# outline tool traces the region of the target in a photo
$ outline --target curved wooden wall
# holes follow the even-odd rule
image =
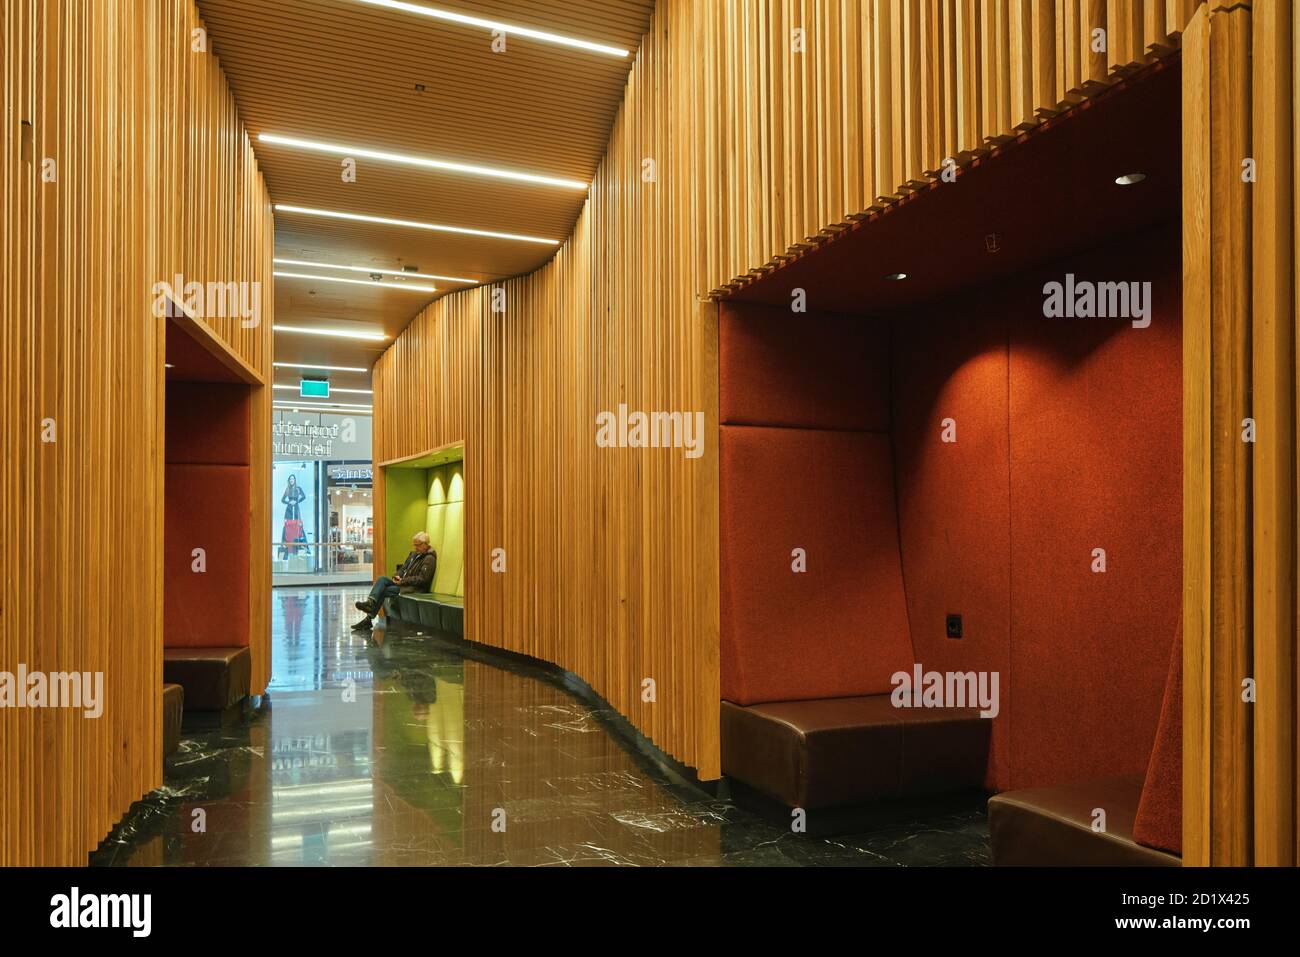
[[[1174,47],[1198,0],[678,0],[661,3],[635,60],[608,147],[573,235],[552,262],[528,276],[505,282],[506,313],[493,313],[487,288],[448,295],[423,311],[375,365],[375,460],[395,459],[464,439],[467,458],[466,594],[468,638],[553,661],[578,673],[663,749],[709,778],[719,775],[716,375],[716,314],[702,302],[931,181],[947,156],[962,164]],[[594,415],[622,403],[635,410],[705,411],[708,423],[704,457],[688,462],[679,450],[598,449]],[[506,548],[507,573],[489,571],[490,551]],[[1091,52],[1093,29],[1106,29],[1107,53]],[[642,701],[642,679],[658,683],[655,703]],[[657,165],[655,182],[641,179],[646,158]]]
[[[164,326],[152,313],[154,283],[181,273],[187,280],[262,281],[262,323],[243,329],[236,320],[210,319],[206,326],[262,380],[270,384],[273,232],[267,195],[215,56],[191,52],[191,31],[200,24],[191,2],[120,3],[109,0],[7,0],[0,15],[4,111],[3,237],[0,254],[4,288],[0,374],[3,427],[0,527],[0,670],[103,671],[105,711],[95,720],[65,709],[0,709],[0,864],[80,864],[134,800],[161,783],[161,607]],[[254,508],[252,593],[255,681],[264,682],[268,668],[269,519]],[[255,504],[269,502],[269,396],[254,388]],[[56,442],[42,442],[42,419],[54,419]],[[58,164],[55,182],[41,179],[46,156]]]

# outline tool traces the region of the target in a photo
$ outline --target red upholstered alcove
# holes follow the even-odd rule
[[[929,670],[1000,672],[1001,714],[995,719],[988,785],[1001,789],[1146,770],[1164,692],[1169,650],[1179,618],[1181,575],[1181,280],[1177,228],[1159,227],[1023,272],[956,299],[885,320],[796,314],[756,304],[724,303],[721,317],[722,697],[740,703],[888,692],[890,675],[916,661]],[[1043,284],[1070,272],[1082,279],[1151,281],[1153,309],[1148,329],[1115,319],[1050,319],[1043,316]],[[791,574],[791,548],[807,549],[808,572]],[[946,615],[962,614],[962,639],[946,637]],[[956,421],[957,442],[940,441],[945,418]],[[1106,549],[1106,572],[1093,572],[1094,548]]]
[[[743,533],[735,489],[762,485],[737,470],[774,469],[730,453],[728,434],[740,423],[885,433],[891,440],[901,569],[910,649],[927,670],[1000,672],[1001,712],[994,722],[987,783],[996,790],[1148,770],[1141,838],[1166,847],[1180,801],[1173,773],[1181,740],[1178,710],[1167,704],[1161,747],[1151,756],[1167,684],[1175,694],[1168,659],[1181,614],[1181,450],[1180,71],[1176,61],[1142,73],[975,162],[952,183],[933,184],[739,289],[721,310],[722,695],[756,689],[768,697],[806,689],[818,632],[803,628],[777,585],[749,591],[743,612],[730,599],[754,549],[771,545],[758,530]],[[1090,281],[1151,281],[1154,304],[1151,326],[1138,330],[1122,319],[1049,319],[1043,315],[1043,284],[1069,273]],[[891,657],[871,651],[835,683],[823,677],[816,686],[869,690]],[[774,628],[801,634],[784,658],[749,654]],[[962,614],[963,638],[946,637],[946,615]],[[1134,171],[1148,175],[1138,187],[1120,187],[1114,178]],[[957,443],[939,441],[944,418],[957,422]],[[871,628],[865,636],[829,639],[838,646],[879,640]],[[1093,548],[1106,549],[1106,573],[1092,572]],[[809,622],[832,621],[838,613],[819,608]],[[792,296],[806,300],[811,313],[792,313]],[[815,504],[800,503],[820,533]],[[749,673],[762,660],[770,674]]]
[[[164,560],[164,646],[169,647],[227,647],[249,645],[250,390],[243,384],[167,381]],[[206,571],[194,572],[194,548],[205,550]]]

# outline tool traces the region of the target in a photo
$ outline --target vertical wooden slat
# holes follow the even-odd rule
[[[1251,648],[1250,458],[1248,445],[1241,438],[1241,422],[1249,413],[1250,308],[1250,193],[1241,176],[1241,158],[1249,154],[1250,128],[1249,13],[1215,14],[1210,32],[1211,190],[1211,234],[1218,253],[1211,261],[1211,362],[1213,442],[1211,464],[1213,537],[1211,599],[1213,637],[1211,718],[1214,751],[1211,763],[1213,827],[1210,856],[1215,864],[1250,862],[1251,768],[1239,755],[1250,753],[1251,706],[1242,700],[1242,681],[1252,675]]]
[[[1300,201],[1295,191],[1300,188],[1300,124],[1294,114],[1294,105],[1300,95],[1300,70],[1295,67],[1300,55],[1300,10],[1293,5],[1292,13],[1290,58],[1292,78],[1292,105],[1291,180],[1293,192],[1292,257],[1292,273],[1293,285],[1292,302],[1293,326],[1292,341],[1295,352],[1293,403],[1293,458],[1297,471],[1295,481],[1300,489],[1300,295],[1295,291],[1294,280],[1300,276],[1300,230]],[[1292,781],[1292,820],[1294,829],[1292,851],[1295,862],[1300,863],[1300,754],[1293,754]],[[1293,646],[1293,687],[1296,691],[1293,702],[1296,714],[1292,726],[1293,743],[1300,742],[1300,647]],[[1292,525],[1295,547],[1292,554],[1292,574],[1300,579],[1300,503],[1298,503]],[[1294,607],[1292,623],[1294,631],[1300,634],[1300,607]]]
[[[1253,450],[1253,658],[1259,697],[1254,707],[1254,863],[1264,865],[1295,865],[1296,696],[1295,681],[1296,544],[1295,407],[1296,402],[1293,219],[1295,214],[1292,172],[1292,2],[1275,0],[1252,8],[1251,155],[1260,174],[1251,188],[1252,318],[1251,411],[1259,430]]]
[[[1209,90],[1210,61],[1208,16],[1196,15],[1183,36],[1182,152],[1184,176],[1183,203],[1183,317],[1184,445],[1183,594],[1184,688],[1183,725],[1183,860],[1187,865],[1203,866],[1210,863],[1211,651],[1212,516],[1211,511],[1212,386],[1211,375],[1211,249],[1210,168],[1211,116]]]

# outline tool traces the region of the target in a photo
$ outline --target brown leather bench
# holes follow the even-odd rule
[[[1020,789],[996,795],[987,802],[993,861],[996,865],[1065,866],[1180,866],[1182,805],[1182,638],[1179,624],[1170,653],[1170,666],[1154,743],[1145,774],[1115,776],[1064,784]],[[1105,810],[1104,832],[1093,829],[1094,809]]]
[[[163,682],[178,684],[184,689],[184,708],[191,711],[221,711],[249,696],[251,686],[251,656],[247,647],[226,647],[186,648],[164,648]]]
[[[173,683],[163,683],[163,755],[168,755],[176,751],[179,745],[184,707],[184,691],[181,685]]]
[[[1145,777],[1141,774],[1104,778],[1070,784],[1015,790],[993,796],[987,804],[994,865],[1022,866],[1181,866],[1179,856],[1138,843],[1134,837],[1134,824]],[[1093,828],[1094,809],[1105,810],[1105,832]]]
[[[812,809],[981,788],[988,758],[990,722],[973,709],[895,708],[888,695],[778,702],[741,706],[725,701],[721,704],[721,753],[723,773],[792,808]]]

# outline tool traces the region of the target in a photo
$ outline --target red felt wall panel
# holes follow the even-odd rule
[[[1001,714],[993,720],[988,785],[997,788],[1009,781],[1009,708],[1013,692],[1008,683],[1010,619],[1008,409],[1008,325],[1006,316],[978,296],[965,299],[957,310],[906,317],[894,324],[894,442],[903,566],[912,639],[917,659],[928,671],[999,671]],[[961,640],[946,637],[946,615],[961,614],[963,633]],[[942,442],[943,421],[954,420],[956,442]]]
[[[250,390],[247,385],[203,382],[168,381],[166,412],[166,461],[173,463],[250,464]]]
[[[1177,231],[1161,227],[1023,274],[893,321],[893,424],[903,566],[913,641],[919,662],[939,670],[998,670],[1002,708],[994,723],[988,785],[997,789],[1067,781],[1096,774],[1139,772],[1146,766],[1163,688],[1166,656],[1179,615],[1181,551],[1181,278]],[[1120,319],[1048,319],[1042,314],[1044,282],[1063,279],[1068,270],[1082,280],[1152,280],[1155,308],[1151,327],[1139,330]],[[963,614],[964,638],[951,641],[943,630],[947,613]],[[957,422],[957,443],[941,443],[939,422],[948,416]],[[1090,568],[1093,547],[1107,548],[1107,572],[1094,575]]]
[[[719,356],[721,421],[726,424],[778,426],[825,429],[884,431],[888,429],[888,325],[856,317],[806,313],[741,302],[728,302],[721,305]]]
[[[246,465],[220,465],[168,463],[165,470],[164,591],[164,643],[166,647],[228,647],[249,645],[249,530],[250,468]],[[203,548],[206,558],[206,571],[193,571],[195,548]]]
[[[1134,238],[1035,274],[1033,282],[1008,284],[1005,308],[1011,318],[1009,403],[1011,468],[1011,674],[1015,697],[1011,711],[1012,785],[1019,787],[1110,774],[1144,771],[1150,754],[1164,688],[1170,644],[1181,613],[1181,267],[1177,228]],[[1063,277],[1066,264],[1080,279],[1153,282],[1153,316],[1150,328],[1136,329],[1123,319],[1043,319],[1041,283]],[[1092,551],[1105,548],[1106,572],[1094,574]]]
[[[881,693],[891,691],[890,674],[910,670],[913,661],[900,568],[891,453],[888,434],[723,425],[721,439],[721,610],[722,698],[739,704]],[[808,570],[792,572],[792,550],[805,549]]]

